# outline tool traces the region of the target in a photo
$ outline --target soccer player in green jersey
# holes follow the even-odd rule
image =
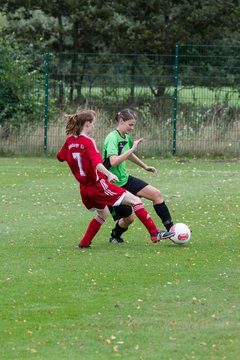
[[[137,121],[137,113],[130,109],[124,109],[116,114],[117,128],[109,133],[106,137],[104,141],[102,154],[105,167],[111,172],[119,178],[117,185],[122,187],[134,194],[152,201],[154,209],[168,232],[173,224],[173,222],[169,210],[163,199],[162,193],[159,190],[140,179],[129,175],[126,168],[126,161],[127,159],[133,162],[140,167],[149,172],[156,174],[156,169],[153,167],[146,164],[134,153],[134,149],[143,141],[143,137],[133,142],[129,135],[131,131],[133,131]],[[122,243],[123,241],[121,235],[127,230],[129,225],[133,222],[134,218],[131,206],[121,205],[117,207],[109,207],[114,220],[118,220],[115,227],[112,231],[110,237],[109,242],[114,243]],[[163,238],[166,231],[162,230]]]

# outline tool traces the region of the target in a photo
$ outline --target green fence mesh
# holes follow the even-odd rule
[[[38,154],[49,154],[57,152],[65,138],[65,128],[64,113],[72,113],[81,108],[90,108],[96,110],[99,115],[94,135],[100,148],[106,134],[115,126],[115,113],[126,107],[134,108],[139,114],[139,120],[133,134],[133,138],[144,137],[145,141],[141,145],[141,154],[151,156],[162,154],[221,154],[238,155],[240,148],[240,48],[234,47],[198,46],[186,46],[176,45],[174,51],[168,55],[134,54],[92,54],[70,53],[51,53],[28,55],[28,63],[20,82],[18,73],[11,77],[1,75],[0,108],[0,132],[1,142],[0,151],[5,154],[15,153]]]
[[[179,49],[178,82],[177,141],[176,147],[178,152],[204,153],[239,153],[240,127],[240,63],[239,48],[231,47],[200,46],[196,47],[188,46],[181,46]]]

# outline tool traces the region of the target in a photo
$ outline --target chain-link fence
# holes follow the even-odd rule
[[[238,155],[240,147],[240,48],[234,47],[196,46],[177,46],[169,55],[129,54],[102,54],[56,53],[35,54],[34,60],[30,59],[25,77],[19,85],[18,74],[3,84],[8,91],[0,92],[1,101],[0,130],[1,142],[0,151],[4,153],[51,154],[59,149],[65,138],[65,126],[64,113],[72,113],[81,108],[90,108],[96,110],[99,115],[94,135],[100,148],[106,134],[115,127],[115,113],[128,106],[138,111],[139,120],[132,136],[133,138],[144,137],[145,141],[141,146],[141,154],[154,156],[160,154],[188,154],[195,155],[218,154]],[[16,101],[13,95],[14,85],[19,87],[20,94]],[[32,107],[21,107],[23,93],[28,102]]]
[[[229,153],[239,153],[240,145],[240,48],[234,47],[198,46],[178,46],[176,52],[178,56],[176,96],[178,105],[176,120],[176,151],[180,152],[224,154]]]

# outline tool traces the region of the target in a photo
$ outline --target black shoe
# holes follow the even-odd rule
[[[125,241],[120,237],[119,237],[111,235],[109,241],[109,242],[115,244],[122,243]]]
[[[154,243],[158,242],[162,239],[165,239],[170,238],[176,234],[174,232],[170,232],[162,230],[159,229],[156,234],[151,235],[151,239]]]

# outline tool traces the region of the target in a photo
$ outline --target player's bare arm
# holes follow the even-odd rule
[[[129,160],[131,161],[140,167],[149,172],[152,172],[155,176],[157,172],[157,171],[155,167],[149,166],[144,163],[136,154],[132,154],[129,156]]]
[[[123,154],[119,155],[111,155],[110,158],[110,163],[112,167],[115,167],[130,157],[136,149],[139,144],[143,141],[143,138],[137,139],[139,140],[134,141],[132,148],[127,151]]]
[[[106,168],[102,163],[99,163],[96,167],[98,171],[99,171],[105,175],[106,176],[107,176],[109,182],[118,182],[119,180],[117,176],[113,174],[109,171]]]

